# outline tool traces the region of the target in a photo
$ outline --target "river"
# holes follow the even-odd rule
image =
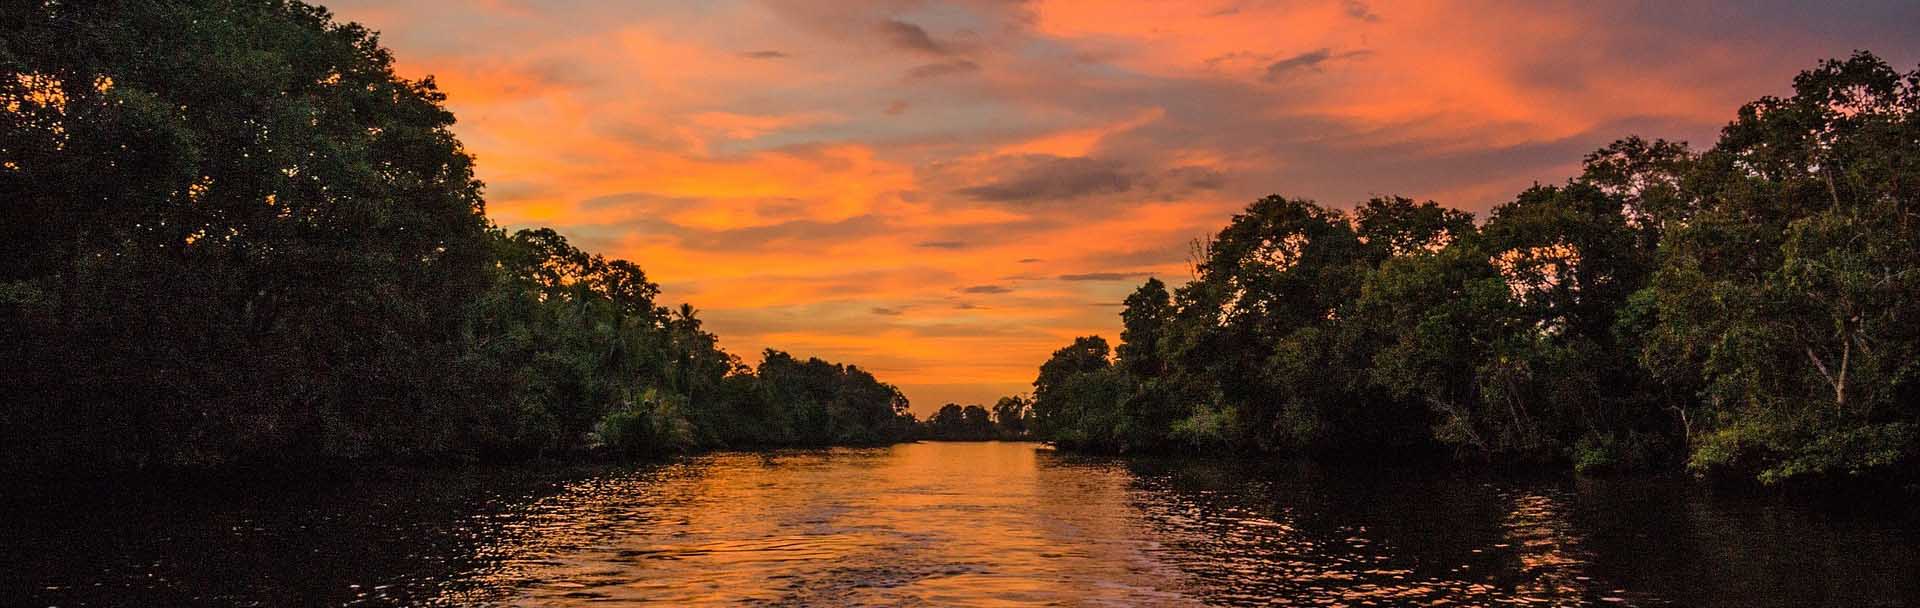
[[[1813,506],[1774,496],[1720,496],[1680,479],[1515,480],[1471,474],[1200,461],[1095,458],[1069,455],[1030,443],[921,443],[882,448],[711,454],[645,466],[409,473],[374,481],[301,487],[208,489],[189,493],[128,489],[82,499],[10,496],[8,530],[0,532],[0,604],[27,606],[307,605],[580,606],[649,602],[660,605],[1477,606],[1899,606],[1920,604],[1920,516]]]

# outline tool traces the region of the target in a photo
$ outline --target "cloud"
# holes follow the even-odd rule
[[[1034,155],[1011,161],[1011,175],[996,182],[959,189],[959,194],[976,200],[1015,203],[1071,200],[1090,196],[1125,192],[1133,188],[1139,176],[1124,170],[1119,162],[1082,157],[1067,158],[1044,155]]]
[[[1352,18],[1367,22],[1377,22],[1381,19],[1377,14],[1373,12],[1369,6],[1359,0],[1343,0],[1342,7],[1346,14]]]
[[[1151,273],[1144,272],[1092,272],[1094,273],[1065,274],[1058,276],[1059,280],[1080,282],[1085,281],[1116,281],[1127,280],[1147,276]]]
[[[916,247],[942,249],[961,249],[967,247],[967,243],[960,241],[922,241],[914,244]]]
[[[692,250],[717,251],[781,251],[788,247],[805,247],[822,242],[847,242],[886,235],[891,231],[885,220],[871,215],[862,215],[837,221],[793,220],[764,225],[735,228],[707,228],[685,225],[658,218],[642,219],[631,224],[633,232],[641,234],[656,234],[674,237],[682,247]]]
[[[888,316],[899,316],[905,313],[905,307],[874,307],[869,310],[873,315]]]
[[[969,294],[1003,294],[1013,292],[1012,288],[996,285],[976,285],[960,288],[959,287],[958,291]]]
[[[1267,65],[1264,78],[1267,82],[1275,82],[1283,79],[1292,74],[1302,71],[1319,71],[1324,63],[1335,60],[1363,57],[1371,53],[1365,50],[1348,51],[1336,54],[1329,48],[1324,47],[1284,58]]]
[[[1162,200],[1175,200],[1198,193],[1217,191],[1223,189],[1227,184],[1227,175],[1218,169],[1201,166],[1180,166],[1168,170],[1151,178],[1150,189]]]
[[[927,79],[976,72],[980,70],[980,66],[971,60],[961,59],[956,60],[920,65],[910,69],[907,73],[908,79]]]
[[[886,19],[879,24],[879,28],[893,46],[899,48],[934,55],[946,55],[950,53],[947,47],[934,39],[921,26],[896,19]]]
[[[974,402],[1028,389],[1036,365],[1074,335],[1113,334],[1125,273],[1183,280],[1189,241],[1216,231],[1248,202],[1274,192],[1343,207],[1377,193],[1407,195],[1482,212],[1528,186],[1573,176],[1582,154],[1628,133],[1709,142],[1741,103],[1781,89],[1814,59],[1872,48],[1899,66],[1920,62],[1920,4],[1898,0],[1822,3],[1757,0],[1761,9],[1742,11],[1711,3],[1491,3],[1472,7],[1386,0],[1167,2],[1163,0],[758,0],[742,3],[652,3],[645,12],[608,2],[492,3],[449,20],[450,0],[330,0],[336,14],[384,32],[405,78],[435,76],[459,122],[451,128],[477,157],[491,218],[509,230],[550,225],[584,248],[640,263],[663,287],[663,302],[696,304],[726,348],[749,358],[767,346],[859,364],[906,389],[916,403]]]

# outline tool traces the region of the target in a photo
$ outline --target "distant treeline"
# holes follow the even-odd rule
[[[1217,235],[1196,244],[1191,282],[1174,290],[1151,279],[1125,300],[1119,346],[1088,336],[1053,354],[1034,381],[1034,431],[1064,447],[1106,451],[1194,450],[1320,454],[1452,453],[1469,459],[1561,463],[1583,470],[1679,467],[1771,482],[1804,477],[1913,476],[1920,419],[1920,111],[1920,73],[1902,74],[1869,53],[1802,72],[1788,98],[1767,97],[1743,106],[1714,147],[1697,152],[1683,143],[1626,138],[1586,157],[1582,174],[1563,185],[1531,187],[1478,222],[1468,213],[1403,198],[1375,198],[1348,212],[1278,195],[1254,202]]]
[[[915,437],[919,439],[965,441],[996,440],[1022,440],[1031,438],[1032,401],[1024,396],[1001,397],[991,409],[975,404],[963,405],[948,403],[921,423]]]
[[[643,454],[717,447],[853,444],[898,441],[916,432],[901,392],[860,369],[769,350],[756,369],[718,348],[691,307],[657,304],[658,289],[635,264],[584,253],[552,230],[501,231],[484,217],[482,191],[433,82],[402,80],[372,32],[299,2],[262,0],[12,2],[0,16],[0,295],[0,468],[58,470],[317,462],[511,460],[592,450]]]

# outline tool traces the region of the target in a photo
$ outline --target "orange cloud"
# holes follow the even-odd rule
[[[1564,180],[1584,153],[1628,132],[1707,139],[1741,101],[1776,91],[1796,69],[1862,45],[1892,53],[1918,48],[1910,2],[1740,12],[1690,6],[1567,5],[1379,0],[1164,2],[1152,0],[1033,0],[1029,2],[719,0],[697,3],[540,3],[505,0],[455,6],[436,0],[337,0],[338,15],[382,30],[405,76],[435,75],[488,187],[489,214],[504,227],[553,226],[590,249],[639,262],[673,300],[695,303],[727,347],[750,358],[767,346],[857,363],[904,387],[923,413],[946,401],[982,402],[1025,389],[1040,361],[1075,335],[1117,333],[1117,303],[1147,274],[1184,281],[1185,243],[1215,231],[1246,201],[1274,192],[1344,206],[1373,194],[1403,194],[1482,211],[1530,183]],[[1796,25],[1817,15],[1828,27],[1818,31]]]

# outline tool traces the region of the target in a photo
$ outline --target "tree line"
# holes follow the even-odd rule
[[[1031,398],[1022,395],[1000,397],[991,408],[976,404],[963,405],[947,403],[921,423],[915,435],[915,439],[945,440],[949,441],[1024,440],[1031,438],[1031,426],[1033,415]]]
[[[1033,385],[1035,434],[1066,448],[1119,452],[1170,450],[1310,454],[1449,453],[1469,460],[1560,464],[1584,471],[1677,468],[1771,483],[1800,478],[1911,476],[1920,435],[1920,72],[1903,73],[1864,51],[1802,72],[1788,97],[1765,97],[1743,106],[1712,147],[1698,151],[1683,143],[1627,137],[1585,157],[1581,174],[1562,185],[1535,185],[1478,220],[1469,213],[1402,197],[1374,198],[1349,211],[1279,196],[1260,199],[1194,248],[1191,281],[1175,289],[1151,278],[1125,299],[1118,347],[1097,336],[1080,337],[1044,362]]]
[[[589,451],[646,454],[723,447],[865,444],[904,440],[917,431],[901,391],[857,367],[769,350],[755,367],[720,349],[691,306],[662,306],[658,287],[633,263],[583,252],[551,229],[505,231],[489,222],[472,160],[448,129],[454,122],[431,78],[412,82],[394,75],[391,54],[363,26],[335,22],[326,10],[290,0],[11,2],[0,13],[0,313],[0,464],[10,470],[88,470],[313,462],[515,460]]]

